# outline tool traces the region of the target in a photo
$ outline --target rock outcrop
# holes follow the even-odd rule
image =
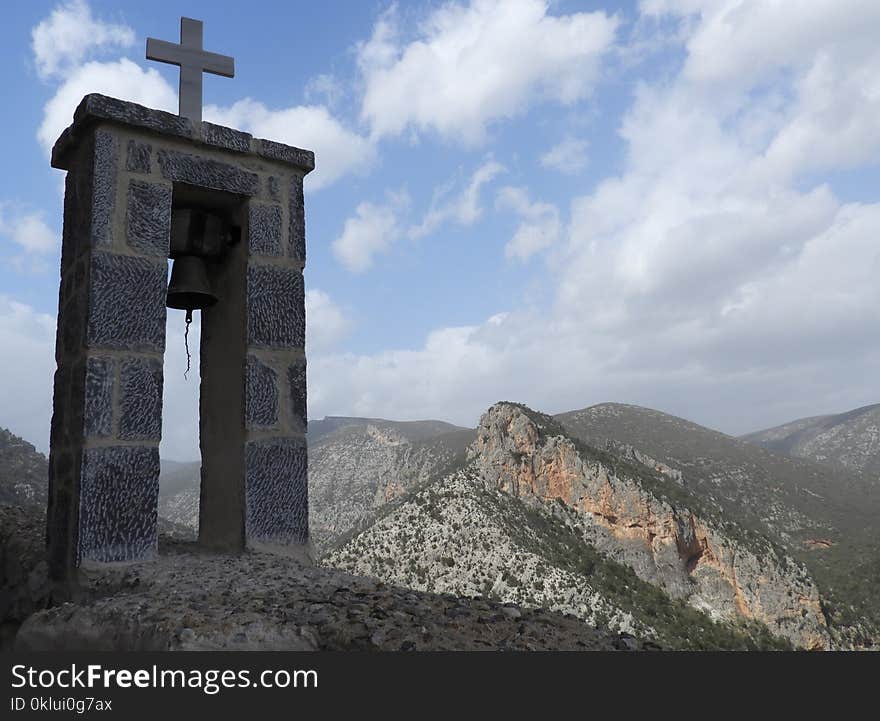
[[[5,429],[0,428],[0,502],[19,506],[26,505],[45,509],[47,500],[48,478],[48,461],[46,456],[36,451],[34,446]]]
[[[575,615],[592,626],[600,622],[617,631],[643,636],[652,636],[647,627],[592,587],[588,580],[571,569],[555,562],[541,547],[540,531],[531,527],[522,504],[490,490],[470,472],[460,471],[438,481],[393,505],[365,531],[324,558],[325,565],[418,590],[466,596],[482,596],[533,608],[547,608]]]
[[[568,437],[554,420],[511,403],[498,403],[483,416],[470,456],[485,481],[508,494],[545,503],[559,500],[582,515],[584,532],[596,547],[632,568],[639,577],[659,586],[670,596],[682,599],[717,618],[755,620],[802,648],[827,649],[831,644],[817,589],[804,567],[758,536],[743,533],[732,536],[730,524],[721,524],[693,512],[687,505],[687,494],[665,468],[658,470],[610,456]]]

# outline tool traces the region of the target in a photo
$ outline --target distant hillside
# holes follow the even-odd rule
[[[319,553],[338,539],[359,529],[362,521],[378,508],[413,487],[462,463],[466,447],[474,438],[475,431],[433,420],[403,422],[351,417],[329,417],[322,420],[310,421],[307,438],[309,450],[310,529],[312,538]],[[159,515],[173,522],[197,530],[200,463],[163,462],[160,483]]]
[[[358,530],[374,511],[418,485],[450,472],[464,463],[466,448],[475,436],[475,431],[436,421],[395,422],[378,419],[335,419],[324,419],[332,423],[332,430],[327,430],[318,422],[310,424],[309,437],[310,532],[319,553],[341,538]]]
[[[15,505],[35,505],[45,507],[47,502],[48,480],[48,460],[44,455],[36,451],[34,446],[5,429],[0,429],[0,502]]]
[[[419,441],[443,434],[467,429],[442,421],[431,420],[411,421],[391,421],[383,419],[335,416],[327,416],[322,420],[309,420],[307,437],[310,443],[314,443],[323,437],[344,428],[363,428],[370,425],[383,428],[394,432],[402,438],[408,441]]]
[[[838,414],[803,418],[783,425],[742,436],[742,440],[759,445],[769,450],[789,456],[803,458],[856,471],[862,471],[877,477],[880,473],[880,403]]]

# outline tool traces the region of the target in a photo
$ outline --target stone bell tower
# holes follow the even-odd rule
[[[200,426],[202,465],[199,542],[223,550],[257,548],[304,554],[308,541],[304,285],[305,251],[303,177],[314,168],[314,153],[201,121],[201,72],[220,61],[231,60],[201,50],[201,23],[183,19],[180,46],[148,40],[147,55],[181,65],[181,116],[100,95],[86,95],[52,151],[52,167],[67,170],[50,457],[47,533],[50,573],[56,582],[71,581],[75,567],[88,562],[126,562],[150,558],[157,553],[157,512],[168,267],[173,227],[191,235],[193,216],[218,218],[229,233],[202,238],[204,269],[215,304],[202,310]],[[198,114],[188,89],[198,77]],[[179,57],[160,58],[170,48],[179,48]],[[212,224],[201,224],[203,234],[210,235]]]

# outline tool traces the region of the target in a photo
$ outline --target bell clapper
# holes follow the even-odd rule
[[[187,380],[187,376],[190,370],[191,361],[191,357],[188,345],[188,337],[189,327],[192,321],[192,309],[186,309],[185,326],[185,336],[184,334],[185,347],[187,358],[187,367],[183,378]]]

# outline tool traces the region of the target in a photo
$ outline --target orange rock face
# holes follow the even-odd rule
[[[831,540],[825,539],[806,539],[803,543],[804,546],[811,549],[816,550],[831,548],[834,544]]]
[[[685,598],[693,605],[719,618],[757,620],[802,648],[828,649],[829,638],[816,587],[794,563],[768,554],[761,558],[743,543],[729,538],[685,508],[676,508],[643,488],[635,475],[616,474],[594,458],[583,458],[572,441],[562,436],[542,435],[536,423],[520,408],[511,404],[495,404],[482,419],[471,454],[485,479],[503,491],[528,499],[547,501],[559,499],[583,514],[586,530],[599,550],[612,551],[645,580],[659,585],[671,596]]]

